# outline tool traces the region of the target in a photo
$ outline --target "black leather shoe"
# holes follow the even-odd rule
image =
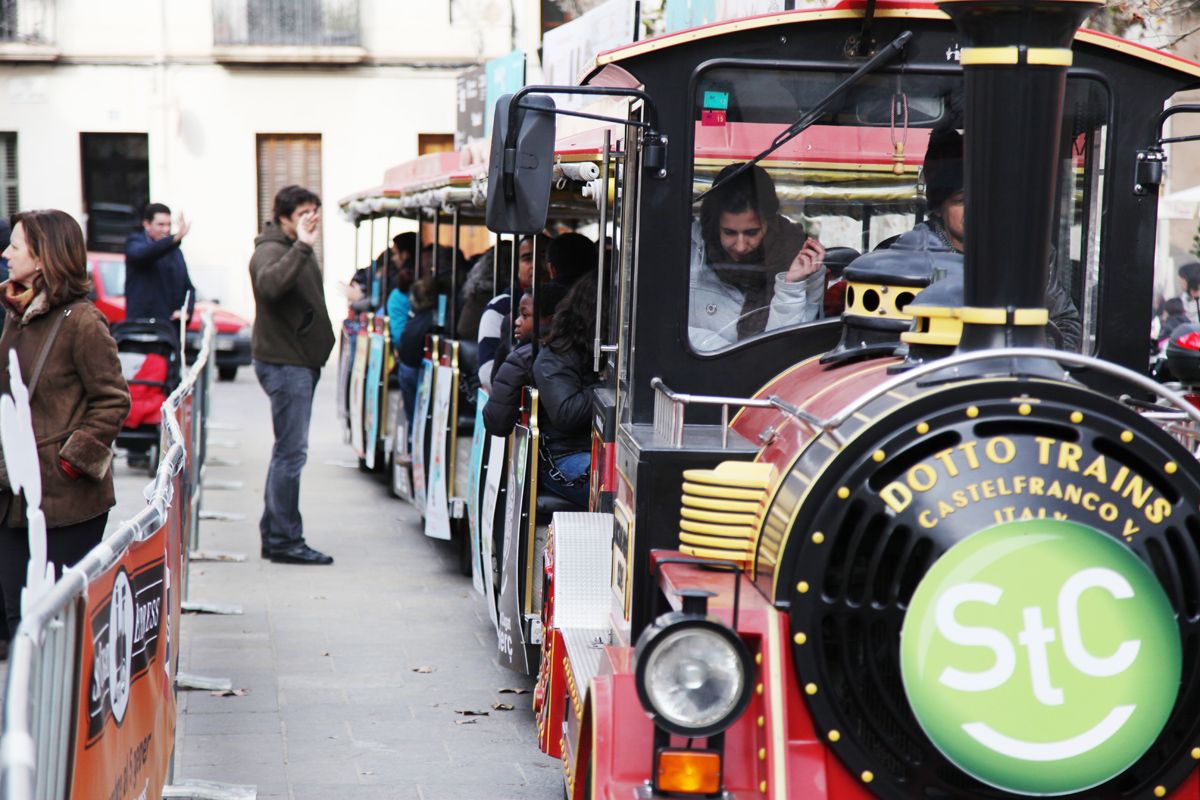
[[[278,553],[272,553],[269,557],[271,562],[276,563],[328,565],[333,563],[333,558],[306,545],[299,545],[289,550]]]

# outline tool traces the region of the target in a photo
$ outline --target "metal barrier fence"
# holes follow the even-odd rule
[[[63,571],[62,577],[26,612],[12,642],[4,702],[3,734],[0,738],[0,797],[4,800],[62,800],[69,797],[137,796],[144,779],[166,782],[174,747],[174,682],[178,652],[180,593],[186,580],[189,545],[195,537],[215,330],[211,317],[206,317],[202,346],[195,362],[162,406],[160,460],[156,476],[146,489],[147,506],[106,538],[79,563]],[[153,708],[138,708],[138,721],[153,719],[160,728],[135,745],[128,762],[106,765],[112,746],[126,747],[115,728],[104,728],[109,717],[133,717],[133,683],[140,681],[143,694],[151,680],[141,680],[152,672],[166,690],[157,693]],[[88,590],[100,579],[93,594],[102,594],[111,576],[111,606],[122,600],[137,616],[120,631],[92,631],[100,616],[94,609],[97,599]],[[158,595],[145,567],[128,577],[123,562],[142,544],[149,548],[157,536],[161,555],[149,549],[149,558],[161,571]],[[130,646],[121,638],[142,635],[141,673],[130,674]],[[86,757],[82,745],[92,748],[110,730],[113,735],[108,751],[99,746]],[[131,584],[154,601],[141,606],[131,597]],[[101,688],[106,695],[98,713],[87,701]],[[100,662],[119,663],[117,677]],[[95,648],[92,667],[83,656]],[[159,796],[161,782],[145,796]],[[117,787],[131,788],[136,783],[138,791],[117,791]],[[100,733],[93,733],[99,715]]]

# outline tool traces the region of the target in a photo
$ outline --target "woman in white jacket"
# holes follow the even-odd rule
[[[715,351],[760,333],[817,319],[820,312],[825,286],[824,247],[795,223],[782,216],[773,180],[762,167],[752,166],[705,196],[701,203],[700,219],[693,224],[689,318],[689,338],[696,351]],[[732,163],[716,175],[715,186],[741,165]]]

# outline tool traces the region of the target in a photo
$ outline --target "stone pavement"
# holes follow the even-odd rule
[[[309,544],[336,557],[334,566],[318,567],[273,564],[260,558],[257,522],[272,437],[268,404],[251,371],[243,368],[235,382],[215,385],[209,455],[239,464],[208,467],[207,482],[244,482],[240,490],[207,490],[202,508],[245,516],[236,522],[202,521],[200,548],[244,553],[245,563],[194,562],[188,599],[242,605],[241,616],[186,615],[183,622],[180,670],[196,674],[228,677],[245,695],[218,697],[206,691],[180,692],[175,778],[258,784],[258,798],[296,800],[354,798],[489,800],[562,797],[561,765],[538,751],[529,694],[499,693],[502,688],[532,689],[532,682],[495,664],[495,636],[482,600],[456,569],[456,555],[448,545],[423,537],[415,510],[390,496],[384,483],[360,472],[335,423],[333,372],[327,368],[317,389],[308,465],[302,481],[302,510]],[[115,521],[136,509],[145,478],[120,465]],[[496,710],[493,704],[513,704],[514,711]],[[460,711],[483,711],[487,716],[463,716]]]

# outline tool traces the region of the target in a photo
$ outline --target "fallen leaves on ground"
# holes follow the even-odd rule
[[[458,725],[476,724],[477,720],[473,718],[468,719],[461,719],[455,720],[455,724]]]
[[[215,697],[244,696],[246,695],[246,689],[237,688],[235,689],[210,691],[210,695]]]
[[[430,666],[420,666],[412,669],[413,672],[424,674],[428,674],[434,672],[434,667]]]
[[[500,711],[509,711],[514,710],[514,704],[502,703],[497,702],[492,705],[492,709]]]
[[[531,691],[526,688],[502,688],[498,690],[498,694],[514,694],[521,695],[529,693]]]
[[[455,713],[465,717],[469,717],[488,716],[490,712],[486,711],[468,709],[458,710],[456,708]]]

